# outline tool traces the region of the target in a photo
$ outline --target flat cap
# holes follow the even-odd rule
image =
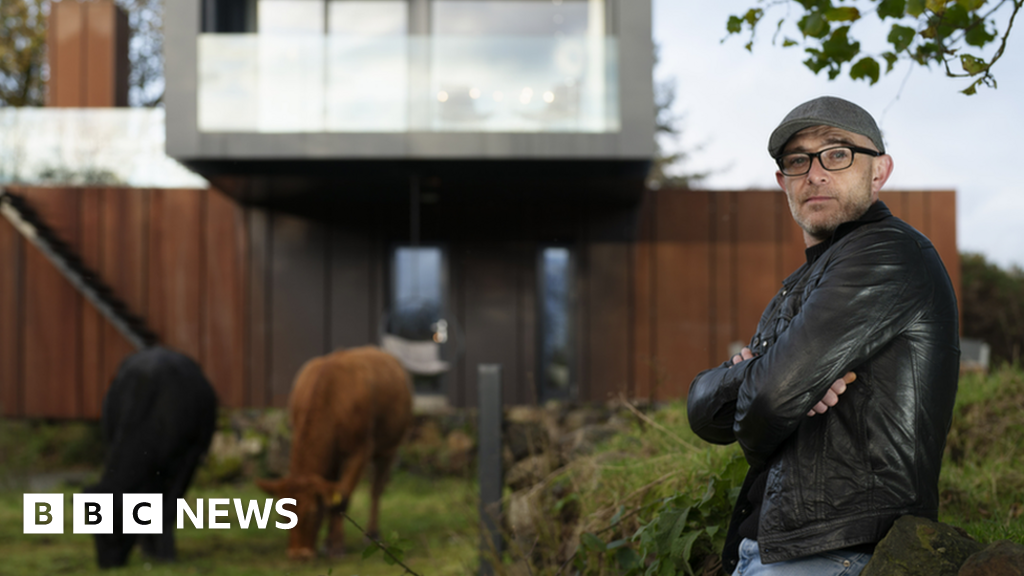
[[[793,135],[806,128],[823,125],[837,128],[865,136],[870,139],[880,153],[885,153],[881,134],[872,116],[865,110],[856,104],[840,98],[829,96],[823,96],[801,104],[792,110],[772,133],[769,140],[768,150],[773,159],[780,156],[785,145]]]

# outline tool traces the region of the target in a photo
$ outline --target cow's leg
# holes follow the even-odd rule
[[[398,450],[394,449],[385,453],[374,456],[374,475],[371,496],[371,504],[369,522],[367,528],[367,535],[375,539],[379,538],[379,526],[378,522],[379,514],[379,500],[390,478],[392,464],[397,451]]]
[[[164,480],[160,488],[163,498],[163,530],[162,534],[140,535],[139,542],[144,554],[151,558],[168,562],[176,560],[176,548],[174,534],[176,526],[176,505],[177,499],[183,497],[200,462],[205,447],[195,445],[184,454],[170,462],[165,469]]]
[[[344,519],[343,515],[346,511],[352,494],[362,475],[363,470],[369,459],[371,448],[367,445],[350,454],[343,460],[338,488],[339,502],[327,502],[329,519],[329,526],[326,547],[329,556],[341,556],[344,552]]]

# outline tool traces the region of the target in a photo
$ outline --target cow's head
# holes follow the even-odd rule
[[[305,559],[315,557],[316,536],[326,511],[343,510],[344,505],[337,484],[330,482],[315,474],[294,477],[287,477],[277,480],[257,479],[256,483],[258,487],[276,499],[292,498],[296,500],[295,510],[297,517],[297,525],[290,530],[288,550],[289,557],[295,559]]]

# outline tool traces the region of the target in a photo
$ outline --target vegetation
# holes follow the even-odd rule
[[[816,74],[824,69],[833,80],[847,68],[850,78],[867,80],[874,84],[879,79],[883,63],[887,74],[902,60],[924,67],[939,66],[951,77],[972,79],[962,93],[972,96],[980,85],[996,88],[996,79],[991,69],[1002,56],[1017,15],[1024,4],[1022,0],[759,0],[759,6],[728,18],[727,29],[730,34],[740,34],[746,29],[751,37],[745,47],[751,51],[756,30],[771,9],[784,6],[786,10],[775,25],[774,43],[782,35],[782,47],[801,46],[808,57],[803,63]],[[887,44],[873,52],[861,49],[861,43],[854,39],[852,31],[873,13],[883,27],[888,26]],[[799,40],[788,35],[784,29],[786,22],[795,25]]]
[[[1003,362],[1017,363],[1024,348],[1024,272],[1018,268],[1004,270],[986,260],[983,255],[967,253],[961,255],[963,335],[979,339],[991,345],[994,363]]]
[[[346,526],[347,556],[337,560],[322,558],[309,562],[290,561],[286,555],[287,532],[272,528],[242,530],[230,513],[232,528],[227,530],[196,530],[187,521],[184,529],[176,531],[179,561],[172,564],[149,563],[136,549],[131,555],[129,565],[117,574],[176,575],[205,574],[251,576],[267,575],[322,576],[328,573],[344,576],[400,576],[404,570],[388,563],[385,554],[377,553],[366,559],[361,552],[368,547],[360,533],[350,524]],[[476,491],[472,483],[456,478],[431,479],[399,473],[380,502],[382,528],[389,544],[405,539],[402,562],[422,576],[460,576],[477,572]],[[22,489],[0,492],[0,575],[63,574],[80,576],[110,574],[96,568],[92,536],[72,534],[71,520],[67,507],[75,490],[66,490],[65,531],[64,535],[22,535]],[[262,500],[267,497],[250,483],[191,489],[186,498],[194,505],[196,498],[234,498]],[[351,511],[352,518],[361,524],[368,517],[369,485],[360,487],[354,495]]]
[[[683,402],[676,402],[649,414],[634,410],[629,430],[606,441],[595,455],[578,458],[537,485],[505,496],[507,551],[495,564],[498,574],[615,574],[625,576],[663,574],[710,574],[716,569],[731,510],[747,468],[736,446],[712,446],[700,440],[689,430]],[[981,543],[1007,539],[1024,544],[1024,472],[1018,464],[1024,457],[1024,369],[1006,363],[989,375],[967,374],[961,380],[940,481],[940,521],[962,528]],[[471,573],[476,571],[478,542],[476,485],[464,475],[441,477],[399,472],[382,501],[382,517],[389,550],[404,552],[401,561],[422,576]],[[349,554],[344,560],[293,563],[284,556],[286,536],[280,530],[239,529],[232,518],[233,529],[220,531],[183,529],[178,534],[181,561],[173,565],[150,565],[136,552],[124,574],[285,574],[320,576],[326,573],[399,576],[405,569],[389,563],[385,554],[368,547],[356,527],[346,526]],[[65,536],[21,535],[21,493],[27,490],[22,476],[9,477],[0,493],[0,574],[44,573],[95,574],[91,537],[71,534],[69,517]],[[96,461],[96,426],[78,423],[0,422],[0,453],[5,469],[31,472],[64,469]],[[204,484],[191,490],[188,497],[265,498],[248,482],[237,484]],[[368,493],[362,486],[353,503],[352,516],[357,522],[367,517]]]
[[[736,446],[710,446],[694,436],[686,421],[684,402],[677,402],[638,422],[631,432],[612,438],[597,456],[577,461],[547,481],[547,505],[564,513],[548,516],[549,528],[535,529],[535,540],[517,543],[511,556],[521,563],[527,561],[533,574],[566,574],[570,565],[583,574],[651,575],[656,574],[711,574],[717,568],[730,513],[747,468]],[[990,375],[968,374],[961,381],[940,481],[940,521],[959,527],[982,543],[1005,539],[1024,544],[1024,473],[1018,464],[1024,457],[1024,370],[1006,365]],[[568,533],[574,538],[571,547],[555,539]],[[572,508],[576,511],[567,515],[563,511]]]

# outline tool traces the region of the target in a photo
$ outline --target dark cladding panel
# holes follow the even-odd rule
[[[461,372],[467,380],[465,391],[467,406],[477,405],[477,391],[474,387],[478,364],[501,364],[503,376],[503,397],[506,404],[521,404],[522,372],[518,363],[519,358],[517,329],[518,303],[517,287],[519,283],[521,260],[517,251],[511,245],[480,244],[459,248],[453,256],[453,265],[460,268],[460,298],[464,315],[462,321],[465,353],[462,358]]]
[[[202,193],[205,200],[205,277],[203,318],[204,370],[217,392],[221,404],[226,407],[245,407],[248,399],[245,389],[244,370],[245,341],[244,336],[246,263],[247,259],[245,222],[243,209],[233,200],[212,188]]]
[[[246,209],[249,255],[247,285],[248,300],[247,304],[248,322],[247,334],[248,342],[247,375],[248,405],[254,407],[266,407],[271,405],[272,398],[269,383],[269,284],[270,217],[268,211],[258,208]]]
[[[272,229],[270,299],[271,338],[270,342],[272,403],[276,406],[286,405],[293,378],[303,364],[312,357],[324,354],[327,350],[327,335],[326,284],[327,234],[323,225],[313,221],[275,212],[272,218]]]
[[[380,301],[380,295],[375,294],[377,283],[373,280],[374,260],[377,256],[376,244],[367,233],[337,228],[331,231],[331,247],[330,252],[331,264],[330,291],[331,339],[330,344],[332,349],[340,347],[347,348],[377,343],[377,328],[374,323],[376,303]]]
[[[586,316],[587,333],[582,335],[589,349],[585,355],[589,365],[585,368],[589,378],[580,391],[580,400],[602,402],[617,397],[619,393],[631,394],[629,362],[630,340],[630,244],[623,242],[599,242],[588,245],[587,269],[583,280],[587,285]]]

